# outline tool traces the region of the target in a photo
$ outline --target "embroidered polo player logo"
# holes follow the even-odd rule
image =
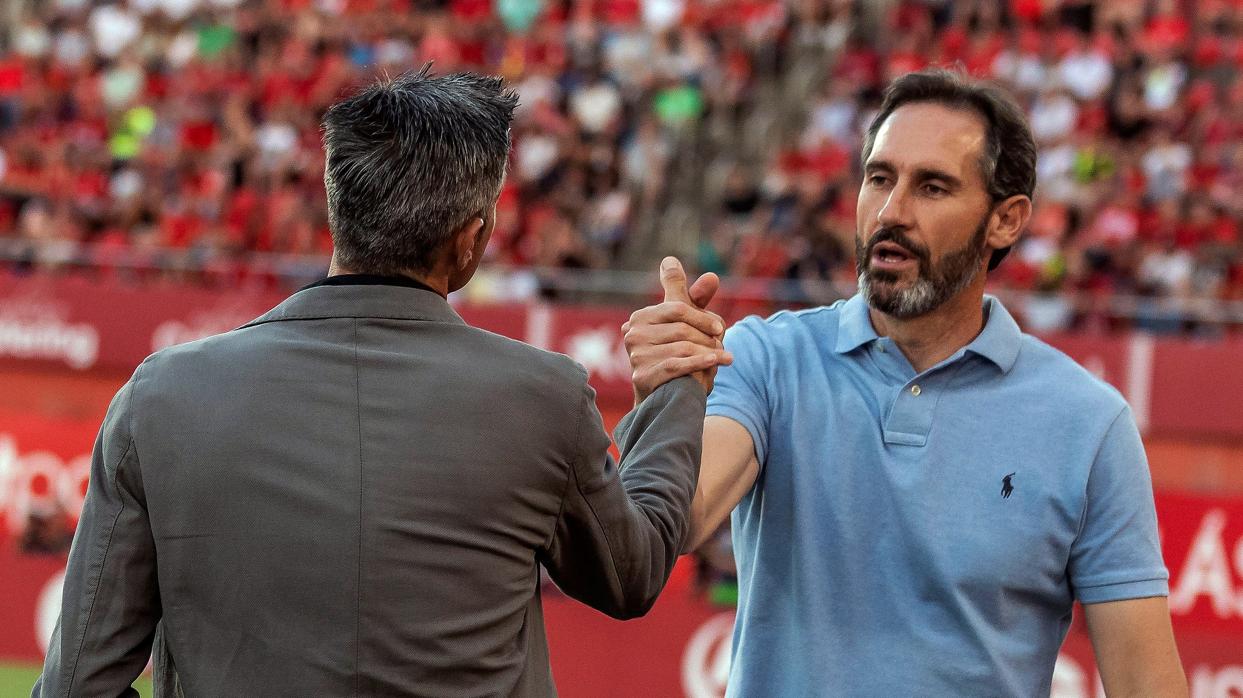
[[[1014,490],[1011,480],[1016,473],[1013,472],[1003,477],[1002,482],[1001,496],[1004,498],[1009,498]]]

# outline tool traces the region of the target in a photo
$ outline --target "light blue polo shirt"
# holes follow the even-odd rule
[[[877,337],[861,296],[826,307],[745,319],[730,329],[724,342],[736,361],[718,373],[707,413],[733,418],[750,432],[761,468],[756,484],[735,509],[732,520],[740,593],[728,693],[732,696],[1049,696],[1053,664],[1071,620],[1073,600],[1091,603],[1168,594],[1148,469],[1134,419],[1122,396],[1059,352],[1022,331],[997,299],[985,298],[987,321],[980,335],[948,359],[918,375],[890,339]]]

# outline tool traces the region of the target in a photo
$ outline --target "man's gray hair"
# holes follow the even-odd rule
[[[407,271],[426,272],[435,265],[434,253],[458,230],[474,217],[486,218],[499,196],[510,147],[509,127],[518,99],[514,91],[505,89],[501,78],[466,73],[432,77],[428,66],[417,72],[410,72],[393,79],[381,79],[328,109],[322,121],[326,154],[325,183],[330,227],[338,263],[354,272],[392,275]]]

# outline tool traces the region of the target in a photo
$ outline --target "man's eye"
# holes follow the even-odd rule
[[[869,185],[870,184],[873,186],[883,186],[887,180],[886,176],[880,175],[873,175],[868,178]]]
[[[925,192],[934,196],[940,196],[948,193],[948,190],[943,187],[933,184],[926,184],[924,187]]]

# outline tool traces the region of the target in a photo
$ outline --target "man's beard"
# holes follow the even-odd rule
[[[856,256],[859,291],[872,308],[898,319],[911,319],[931,312],[971,284],[980,273],[984,250],[988,218],[984,217],[968,244],[947,254],[934,266],[927,248],[908,238],[900,228],[884,227],[874,234],[866,246],[856,237]],[[894,285],[901,277],[888,271],[872,271],[868,269],[874,247],[881,242],[893,242],[905,248],[918,262],[918,277],[909,287],[897,289]]]

